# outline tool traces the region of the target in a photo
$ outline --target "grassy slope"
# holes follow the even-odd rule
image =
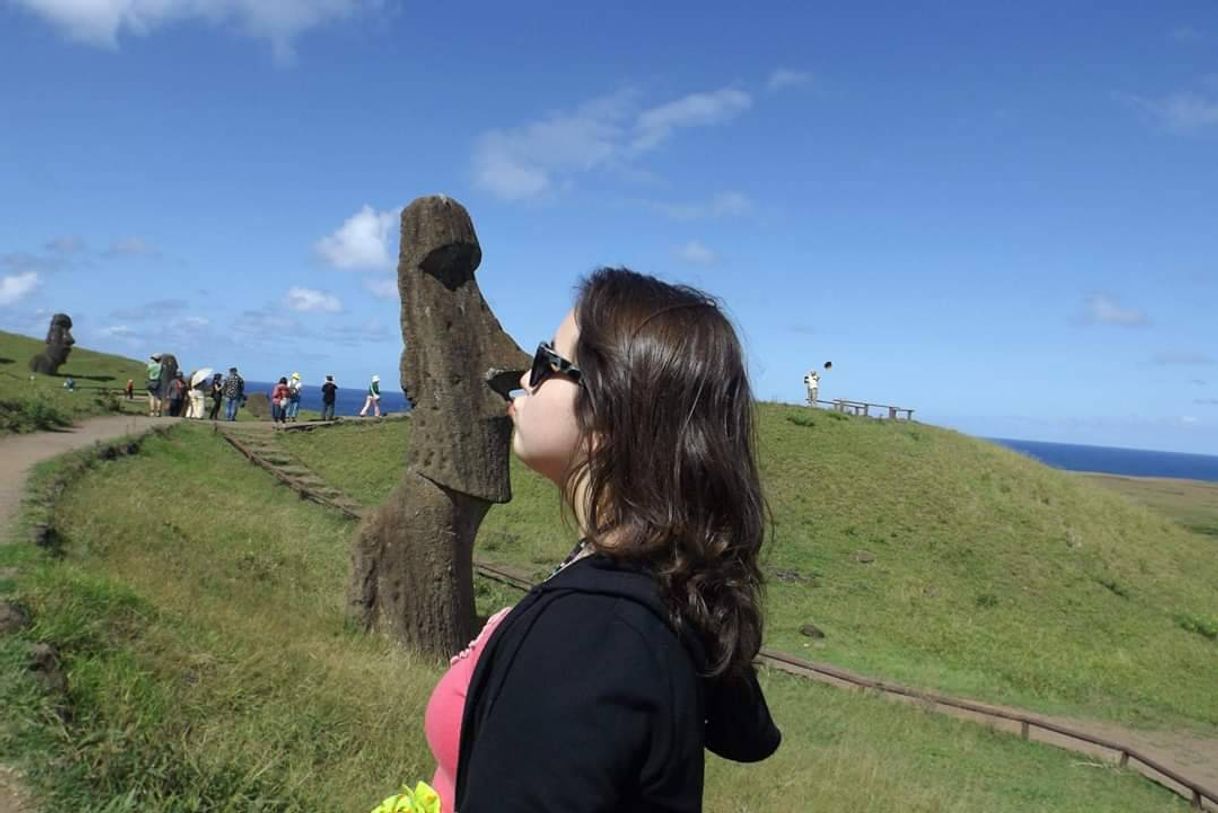
[[[768,642],[779,649],[928,688],[1034,708],[1150,725],[1196,723],[1208,728],[1218,725],[1218,697],[1211,678],[1218,673],[1218,643],[1186,628],[1217,625],[1213,586],[1218,580],[1215,540],[1191,533],[1160,515],[997,446],[924,425],[871,422],[793,407],[762,405],[760,427],[762,467],[776,522],[776,538],[767,555],[767,571],[794,571],[808,581],[769,580]],[[382,499],[401,472],[407,425],[334,429],[282,438],[298,455],[328,479],[370,504]],[[480,554],[542,572],[568,550],[574,534],[560,524],[554,489],[518,466],[513,469],[515,500],[490,512],[479,538]],[[805,622],[813,622],[828,634],[815,644],[797,633]]]
[[[1125,477],[1105,474],[1080,474],[1079,476],[1096,485],[1115,491],[1135,503],[1147,507],[1172,518],[1185,527],[1197,533],[1218,537],[1218,483],[1160,478]]]
[[[63,806],[87,801],[91,809],[183,810],[187,809],[365,811],[399,781],[426,777],[432,765],[421,732],[423,704],[443,665],[413,660],[379,638],[350,634],[341,615],[348,540],[353,525],[277,486],[202,427],[184,427],[168,440],[150,440],[142,457],[100,466],[69,492],[57,518],[68,552],[64,561],[35,560],[17,545],[0,549],[0,564],[19,559],[28,574],[17,584],[39,619],[32,636],[58,642],[66,658],[74,717],[59,725],[20,670],[21,651],[15,638],[0,639],[0,755],[24,753],[38,765],[35,775]],[[787,739],[778,756],[756,767],[709,761],[708,811],[815,809],[865,811],[1148,811],[1185,809],[1180,800],[1131,775],[1094,767],[1064,753],[907,707],[767,674],[767,691]],[[492,591],[482,596],[484,609],[510,598]]]
[[[145,373],[143,364],[133,360],[74,347],[66,363],[61,367],[59,376],[36,375],[31,382],[28,359],[42,350],[46,344],[40,340],[0,331],[0,434],[13,431],[25,431],[65,424],[83,417],[114,412],[114,404],[102,395],[104,391],[120,392],[129,378],[135,379],[138,395]],[[138,399],[129,405],[119,394],[117,405],[119,411],[139,412],[145,410],[144,402]],[[62,388],[66,375],[72,375],[77,381],[77,392],[69,393]],[[49,422],[43,426],[37,426],[39,415],[45,416]]]

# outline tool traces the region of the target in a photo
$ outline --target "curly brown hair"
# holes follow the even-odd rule
[[[763,579],[757,558],[770,523],[755,456],[754,407],[740,341],[716,300],[696,289],[664,282],[623,268],[600,268],[581,284],[574,313],[579,330],[574,356],[584,378],[574,406],[584,454],[567,478],[566,495],[572,506],[579,493],[587,539],[599,553],[644,564],[655,573],[674,627],[694,631],[707,651],[710,675],[741,673],[751,662],[761,646]]]

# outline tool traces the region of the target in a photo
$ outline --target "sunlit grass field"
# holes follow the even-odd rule
[[[1123,495],[1133,503],[1145,506],[1174,519],[1185,527],[1197,533],[1213,537],[1218,545],[1218,483],[1160,478],[1140,478],[1091,473],[1076,475],[1096,485]]]
[[[423,706],[444,664],[411,656],[379,637],[355,633],[344,623],[343,600],[351,522],[288,491],[244,460],[203,425],[178,427],[167,439],[150,439],[142,455],[98,466],[68,491],[55,516],[65,558],[53,560],[24,545],[0,547],[0,565],[19,564],[22,576],[2,586],[30,605],[37,623],[24,637],[56,642],[66,665],[69,693],[58,715],[22,671],[22,638],[0,637],[0,759],[26,765],[54,809],[77,807],[93,810],[367,811],[400,782],[428,777],[433,766],[422,733]],[[864,811],[1162,811],[1187,809],[1183,801],[1145,780],[1050,748],[908,707],[767,673],[762,679],[786,739],[777,756],[754,767],[708,761],[708,811],[837,810]],[[553,496],[528,479],[518,484],[517,512],[537,511],[535,522],[555,528],[536,548],[508,536],[529,532],[520,515],[497,509],[486,532],[503,559],[528,562],[570,536],[555,520]],[[284,438],[287,443],[349,443],[353,471],[380,471],[393,480],[387,433],[402,433],[402,426],[388,423]],[[514,600],[503,588],[481,584],[482,610]]]
[[[777,527],[767,554],[769,646],[917,686],[1035,709],[1151,726],[1218,726],[1218,643],[1207,632],[1218,628],[1218,552],[1213,538],[1190,532],[1172,519],[995,445],[925,425],[870,421],[796,407],[760,405],[759,438],[762,471]],[[325,478],[370,506],[383,498],[402,473],[409,421],[284,435],[280,442]],[[478,555],[543,574],[570,549],[576,531],[562,524],[555,489],[513,461],[513,502],[492,509],[479,534]],[[798,633],[808,622],[827,634],[814,642]]]
[[[35,375],[28,370],[28,360],[46,347],[44,341],[0,331],[0,434],[61,428],[82,417],[119,412],[146,412],[146,402],[138,398],[128,403],[120,393],[129,378],[135,381],[137,397],[143,390],[144,366],[133,360],[74,347],[59,376]],[[69,392],[62,386],[69,375],[76,380],[76,392]]]

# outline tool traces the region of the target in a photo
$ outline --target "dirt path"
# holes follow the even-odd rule
[[[38,463],[61,454],[88,446],[96,442],[138,433],[173,419],[157,419],[132,415],[121,415],[89,419],[67,431],[0,436],[0,544],[9,541],[9,523],[15,518],[24,495],[26,478],[33,467]]]
[[[166,420],[129,415],[92,418],[67,431],[0,436],[0,545],[11,541],[11,524],[17,517],[25,492],[26,480],[33,467],[38,463],[61,454],[88,446],[94,443],[143,432]],[[34,808],[24,790],[20,774],[7,766],[0,765],[0,813],[32,813]]]

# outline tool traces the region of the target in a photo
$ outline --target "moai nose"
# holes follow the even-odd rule
[[[523,373],[523,370],[504,370],[492,368],[485,374],[484,379],[491,389],[506,401],[512,401],[510,393],[519,388],[518,383]]]

